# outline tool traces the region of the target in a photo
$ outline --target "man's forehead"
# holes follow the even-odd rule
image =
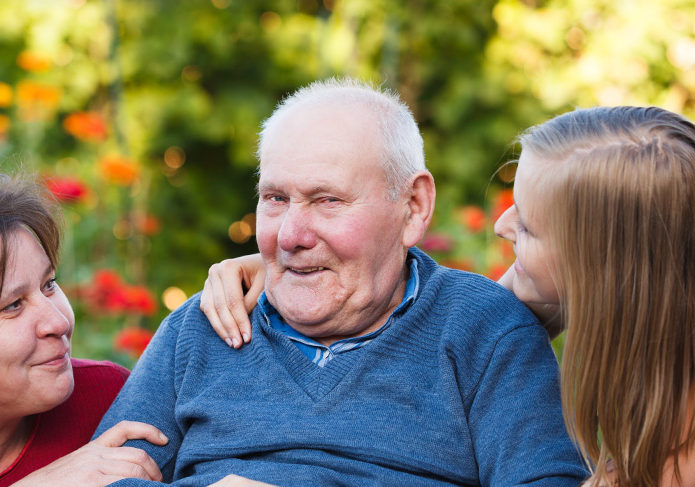
[[[281,192],[291,190],[296,190],[306,194],[318,194],[328,192],[334,192],[341,189],[345,184],[344,179],[330,171],[321,171],[320,167],[309,176],[299,178],[295,176],[291,168],[287,171],[280,172],[276,171],[267,171],[265,174],[261,173],[257,187],[259,193],[264,192]]]

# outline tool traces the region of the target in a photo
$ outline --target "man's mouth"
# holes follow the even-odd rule
[[[294,273],[301,274],[309,274],[315,272],[326,270],[326,267],[322,267],[318,266],[320,267],[316,267],[298,268],[290,267],[287,269]]]

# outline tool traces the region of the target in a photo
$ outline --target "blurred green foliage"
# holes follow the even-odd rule
[[[345,75],[374,81],[396,89],[413,109],[425,139],[428,164],[438,184],[438,209],[432,235],[448,235],[451,245],[432,252],[442,261],[492,275],[512,258],[496,244],[490,226],[500,189],[511,177],[509,170],[493,176],[502,162],[516,156],[513,140],[520,131],[555,114],[579,106],[602,104],[656,104],[692,117],[695,109],[695,5],[692,1],[523,0],[182,0],[4,0],[0,5],[0,156],[6,172],[19,166],[48,178],[76,178],[86,191],[64,203],[67,228],[61,277],[78,312],[76,355],[109,358],[130,364],[133,360],[112,348],[115,331],[138,325],[153,330],[168,311],[160,302],[165,290],[173,286],[189,296],[201,288],[209,265],[221,259],[255,251],[252,233],[255,202],[255,145],[258,126],[283,96],[314,79]],[[101,269],[113,269],[130,285],[146,285],[160,304],[154,313],[97,309],[84,295]],[[485,230],[474,230],[462,222],[464,207],[485,207]]]

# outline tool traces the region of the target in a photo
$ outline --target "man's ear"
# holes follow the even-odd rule
[[[424,170],[416,173],[411,177],[406,194],[409,198],[407,202],[408,208],[408,216],[403,234],[403,244],[406,249],[417,244],[421,240],[431,221],[433,214],[435,202],[436,191],[433,177],[429,171]]]

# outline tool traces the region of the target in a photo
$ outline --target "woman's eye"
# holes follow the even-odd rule
[[[56,288],[57,284],[56,282],[56,278],[55,277],[50,279],[44,284],[44,291],[52,291]]]
[[[15,312],[19,310],[21,306],[21,300],[19,299],[15,301],[4,307],[1,311],[4,313],[11,313]]]

